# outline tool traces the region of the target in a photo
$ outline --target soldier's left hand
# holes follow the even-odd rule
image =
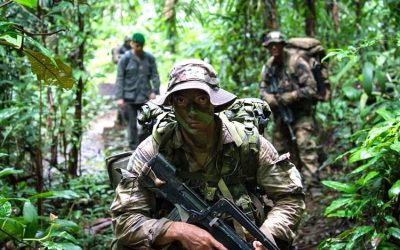
[[[279,102],[283,104],[283,105],[287,105],[292,103],[293,102],[297,99],[297,92],[293,91],[294,92],[287,92],[280,95],[278,97]]]
[[[262,242],[256,241],[254,241],[253,244],[254,249],[257,250],[268,250],[260,243]]]
[[[149,100],[150,98],[151,100],[156,98],[156,94],[153,92],[151,92],[149,96]]]

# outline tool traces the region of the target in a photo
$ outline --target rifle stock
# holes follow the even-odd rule
[[[188,213],[189,217],[187,223],[193,224],[201,227],[208,231],[212,236],[230,250],[249,250],[253,249],[252,245],[244,240],[227,224],[219,217],[223,214],[228,214],[242,225],[254,238],[262,243],[268,250],[279,250],[279,248],[266,237],[239,208],[229,200],[223,198],[216,202],[214,205],[210,206],[199,196],[184,183],[179,180],[176,176],[176,168],[168,162],[162,155],[158,154],[150,160],[144,168],[143,174],[139,178],[141,185],[146,187],[158,194],[173,204],[178,205]]]

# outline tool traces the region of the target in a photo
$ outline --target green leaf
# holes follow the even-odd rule
[[[379,172],[375,171],[373,171],[369,172],[369,173],[358,180],[357,183],[358,184],[361,186],[363,186],[367,185],[369,181],[379,175]]]
[[[47,84],[55,84],[61,87],[66,88],[71,88],[75,82],[72,76],[72,69],[67,65],[59,59],[55,59],[56,64],[53,63],[52,59],[41,53],[25,48],[24,47],[24,52],[28,58],[31,64],[33,73],[37,75],[38,80],[43,81]]]
[[[10,237],[9,235],[11,235],[17,238],[21,238],[23,234],[24,230],[24,225],[12,218],[0,218],[0,229],[1,227],[0,236],[0,241],[7,239],[11,238]],[[2,232],[5,231],[6,233]]]
[[[52,237],[58,237],[69,241],[70,242],[74,243],[75,244],[79,244],[79,243],[72,235],[65,231],[53,231],[51,234]]]
[[[393,112],[390,112],[385,109],[385,108],[381,108],[379,109],[375,112],[383,118],[383,119],[387,121],[395,118],[395,115],[394,117]]]
[[[392,198],[396,196],[399,196],[400,192],[400,180],[397,180],[391,188],[389,189],[388,194],[390,198]]]
[[[348,99],[352,101],[355,101],[359,99],[362,93],[360,90],[355,88],[351,86],[344,86],[342,89],[343,92]]]
[[[10,216],[12,212],[12,208],[11,203],[6,200],[2,198],[1,200],[0,198],[0,217],[8,217]]]
[[[373,87],[373,82],[374,66],[372,63],[368,62],[366,62],[363,67],[363,72],[362,70],[363,78],[362,84],[365,91],[368,95],[371,95]]]
[[[53,223],[57,225],[57,226],[63,230],[64,230],[70,233],[76,233],[80,231],[80,226],[75,223],[75,222],[67,220],[58,219],[53,222]]]
[[[38,216],[36,208],[35,208],[31,202],[28,201],[24,203],[23,212],[23,216],[26,221],[30,223],[31,223],[38,220]]]
[[[23,216],[26,222],[27,221],[28,222],[26,226],[24,237],[31,238],[35,236],[38,229],[38,216],[36,208],[34,207],[30,201],[28,201],[24,203],[23,212]]]
[[[388,230],[389,234],[395,238],[399,239],[400,241],[400,228],[398,228],[390,227]]]
[[[390,144],[390,148],[395,151],[399,153],[400,153],[400,142],[397,137],[396,139],[392,144],[391,146]]]
[[[372,157],[373,155],[368,150],[368,149],[363,148],[359,148],[359,149],[352,153],[349,159],[349,163],[353,163],[357,161],[364,160]]]
[[[29,198],[31,200],[39,199],[40,198],[57,198],[72,199],[79,198],[79,195],[75,192],[71,190],[65,190],[61,191],[51,191],[38,194],[34,195]]]
[[[21,48],[22,42],[22,36],[14,31],[10,31],[0,36],[0,40],[2,40],[6,41],[1,43],[11,47],[17,48]]]
[[[17,170],[13,168],[8,168],[10,167],[6,168],[0,171],[0,178],[5,176],[15,174],[19,174],[23,172],[23,170]]]
[[[324,214],[327,215],[331,214],[331,213],[339,208],[344,206],[350,203],[353,199],[351,198],[340,198],[340,199],[332,201],[332,202],[325,210]]]
[[[14,0],[14,2],[16,2],[20,4],[29,8],[36,9],[37,5],[37,0]]]
[[[357,190],[355,186],[351,184],[344,183],[333,181],[322,181],[322,184],[326,186],[334,189],[345,193],[352,194],[356,193]]]

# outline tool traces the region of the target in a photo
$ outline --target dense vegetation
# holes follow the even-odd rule
[[[320,39],[327,49],[332,90],[332,100],[318,105],[318,118],[323,126],[325,140],[322,146],[327,157],[322,167],[336,169],[337,174],[322,181],[327,189],[336,190],[325,210],[325,217],[337,217],[347,221],[346,228],[320,242],[320,249],[400,249],[400,132],[400,73],[400,36],[398,29],[400,22],[400,3],[395,0],[293,1],[281,0],[253,1],[235,0],[219,1],[167,0],[141,1],[133,0],[116,3],[112,1],[53,1],[17,0],[0,2],[0,236],[0,248],[10,249],[14,247],[60,249],[108,249],[112,236],[111,227],[99,232],[91,226],[107,222],[112,195],[105,172],[95,175],[83,174],[79,159],[82,136],[88,122],[97,114],[108,108],[103,99],[97,95],[98,83],[112,82],[115,74],[115,66],[111,61],[110,48],[121,44],[124,36],[136,31],[143,32],[147,37],[146,48],[156,56],[162,81],[166,82],[166,74],[176,59],[195,57],[207,60],[216,66],[223,86],[241,96],[258,96],[261,66],[269,58],[266,51],[261,45],[261,39],[267,30],[280,29],[289,37],[309,35]]]

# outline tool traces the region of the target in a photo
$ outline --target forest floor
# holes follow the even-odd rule
[[[96,171],[105,171],[104,163],[105,157],[118,153],[128,151],[127,143],[126,128],[117,122],[117,113],[116,109],[111,109],[94,119],[89,125],[88,131],[84,134],[82,142],[82,173],[92,173]],[[298,235],[294,243],[295,249],[307,250],[316,249],[323,240],[333,236],[341,232],[346,225],[342,221],[335,218],[326,218],[323,216],[324,210],[329,204],[335,194],[324,188],[322,184],[317,182],[310,186],[305,186],[306,198],[306,210],[299,228]],[[327,168],[321,173],[322,177],[335,175],[335,172]]]

